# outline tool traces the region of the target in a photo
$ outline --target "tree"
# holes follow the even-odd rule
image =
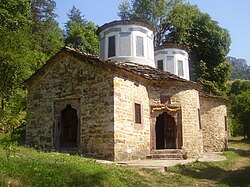
[[[29,1],[27,0],[1,0],[0,7],[0,27],[3,28],[3,27],[13,31],[17,30],[28,24],[29,20],[27,18],[29,17],[30,13],[30,8]]]
[[[145,20],[152,24],[155,28],[156,30],[154,40],[155,38],[155,44],[158,45],[160,44],[162,35],[161,36],[162,26],[162,21],[166,18],[169,11],[168,9],[170,8],[172,4],[168,3],[164,0],[132,0],[130,4],[128,0],[124,0],[119,4],[118,9],[118,16],[123,20],[134,19],[138,19]]]
[[[237,80],[233,82],[231,86],[230,94],[238,95],[242,92],[249,90],[250,90],[250,81],[243,81]]]
[[[249,120],[247,116],[250,116],[249,100],[250,94],[249,96],[250,90],[250,81],[243,81],[238,80],[234,81],[230,86],[229,84],[230,90],[228,93],[229,99],[229,112],[231,120],[231,125],[230,129],[233,136],[243,135],[247,135],[249,139],[249,135],[250,125],[247,120]]]
[[[237,94],[236,99],[233,103],[231,109],[232,114],[233,118],[234,119],[241,124],[243,128],[244,136],[246,135],[248,139],[249,137],[250,139],[250,90],[246,91],[244,91],[238,95]]]
[[[0,131],[1,135],[0,140],[0,144],[6,152],[8,158],[13,149],[12,144],[17,140],[15,135],[12,133],[15,128],[22,123],[25,117],[25,112],[21,112],[24,108],[23,101],[25,97],[25,91],[22,89],[24,80],[31,74],[30,68],[32,63],[32,52],[30,49],[31,44],[30,41],[30,29],[29,24],[31,23],[30,18],[30,4],[29,0],[3,0],[0,4],[0,77],[0,99],[1,103],[0,114]]]
[[[121,2],[118,6],[118,13],[117,13],[121,20],[129,20],[131,17],[131,6],[128,0],[125,0]]]
[[[190,49],[190,60],[191,80],[197,81],[201,83],[205,86],[205,91],[221,95],[225,94],[226,86],[226,81],[228,78],[230,71],[230,64],[226,61],[226,56],[229,51],[229,47],[231,42],[230,36],[227,30],[220,27],[216,21],[212,20],[210,16],[201,12],[196,6],[189,4],[179,3],[172,10],[169,17],[164,24],[164,30],[165,34],[162,43],[177,43],[185,46]],[[203,76],[200,66],[206,67],[206,71],[208,76]],[[199,63],[203,63],[202,65]]]
[[[73,7],[69,12],[68,16],[69,20],[67,22],[65,26],[66,28],[65,40],[65,44],[69,46],[80,50],[81,51],[94,54],[98,54],[98,37],[96,34],[97,27],[91,22],[89,22],[83,18],[85,17],[81,15],[81,11],[73,6]]]
[[[244,81],[242,81],[241,88],[242,91],[245,91],[250,90],[250,81],[248,80]]]
[[[82,14],[81,11],[74,6],[72,8],[67,15],[70,21],[75,22],[76,22],[80,25],[83,26],[87,24],[87,21]],[[71,22],[67,22],[66,25],[69,26],[69,25],[67,24]]]
[[[31,52],[29,48],[30,46],[29,30],[30,16],[30,5],[28,0],[20,0],[14,1],[0,2],[0,44],[0,64],[1,62],[0,71],[0,98],[2,99],[7,98],[12,95],[15,89],[21,86],[22,81],[29,75],[29,62],[31,61],[30,56]]]
[[[12,95],[15,89],[21,87],[23,82],[31,73],[30,68],[30,64],[32,61],[31,56],[31,52],[29,49],[29,43],[27,33],[24,31],[15,32],[5,31],[0,33],[0,39],[1,44],[0,49],[0,64],[1,62],[0,71],[0,98],[7,98]]]
[[[212,20],[210,16],[201,12],[198,7],[181,1],[172,0],[167,2],[149,0],[145,1],[135,0],[131,2],[132,7],[129,13],[124,13],[121,15],[130,15],[130,19],[137,17],[155,24],[157,28],[155,35],[155,44],[156,46],[168,43],[173,43],[183,45],[189,48],[190,62],[191,80],[200,82],[204,85],[205,91],[221,95],[225,95],[226,83],[230,70],[230,64],[226,61],[226,56],[229,51],[230,42],[231,42],[230,36],[227,30],[220,27],[216,21]],[[206,75],[202,74],[206,68]]]
[[[238,80],[237,80],[233,82],[231,86],[231,89],[230,94],[232,94],[237,95],[241,93],[241,89],[242,81]]]
[[[64,45],[63,38],[63,31],[59,28],[58,23],[55,19],[57,16],[55,12],[56,4],[54,0],[32,0],[31,7],[32,30],[31,30],[33,46],[32,48],[34,51],[34,59],[35,57],[37,63],[33,66],[34,71],[42,66],[46,61],[49,58],[54,54]]]

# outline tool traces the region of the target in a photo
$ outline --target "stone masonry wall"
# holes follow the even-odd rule
[[[114,121],[113,112],[114,108],[113,89],[113,77],[109,70],[104,71],[97,65],[93,65],[77,60],[64,51],[55,57],[53,61],[45,70],[44,75],[36,77],[35,81],[28,85],[28,100],[27,108],[31,116],[31,117],[27,125],[27,143],[34,144],[44,147],[55,147],[55,137],[56,135],[55,128],[59,120],[55,118],[55,114],[59,115],[61,111],[54,111],[57,110],[61,110],[62,105],[72,104],[73,107],[80,107],[77,108],[78,117],[80,122],[79,143],[79,148],[85,153],[89,153],[95,156],[113,160],[114,158]],[[78,101],[79,105],[75,102]]]
[[[201,121],[203,134],[204,150],[208,152],[211,151],[222,151],[226,148],[227,142],[227,131],[225,131],[225,125],[227,113],[225,102],[221,101],[217,99],[211,98],[200,97],[201,105]]]
[[[170,85],[157,85],[151,86],[149,90],[150,104],[160,104],[160,95],[167,95],[171,97],[171,104],[177,105],[181,107],[182,128],[183,148],[187,153],[188,158],[195,158],[202,157],[203,155],[202,131],[199,127],[198,107],[200,109],[199,96],[198,91],[194,89],[182,86],[175,86],[174,84]]]
[[[132,81],[131,79],[127,78],[118,75],[114,77],[114,115],[115,141],[115,161],[128,160],[133,160],[137,159],[144,158],[149,154],[150,148],[150,112],[148,94],[146,87],[136,81]],[[135,123],[134,114],[134,104],[137,103],[141,105],[142,113],[142,124]]]

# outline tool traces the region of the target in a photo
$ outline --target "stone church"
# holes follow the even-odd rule
[[[227,144],[227,114],[225,102],[222,98],[204,93],[200,84],[189,80],[189,73],[188,54],[185,48],[175,45],[165,45],[154,49],[153,40],[154,28],[146,22],[136,20],[116,21],[105,24],[98,29],[100,44],[100,56],[83,53],[71,48],[64,47],[56,54],[41,68],[26,81],[28,93],[27,100],[27,107],[30,117],[27,124],[26,133],[26,141],[31,145],[37,145],[45,148],[59,150],[76,150],[87,155],[108,160],[119,161],[152,158],[176,158],[183,154],[190,158],[197,158],[202,157],[204,152],[211,151],[223,151]]]

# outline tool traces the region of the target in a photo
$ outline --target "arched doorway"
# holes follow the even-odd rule
[[[176,149],[177,147],[176,143],[177,137],[177,127],[174,118],[166,112],[165,112],[161,114],[156,118],[155,132],[156,138],[156,149]]]
[[[60,147],[63,148],[72,148],[77,147],[77,143],[78,127],[78,123],[77,110],[73,108],[72,107],[69,103],[61,113],[61,117],[60,140]]]

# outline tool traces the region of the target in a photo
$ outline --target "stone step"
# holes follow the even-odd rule
[[[153,154],[182,154],[182,150],[180,149],[158,149],[156,150],[151,150],[150,153]]]
[[[151,159],[166,160],[183,160],[183,157],[179,155],[161,155],[157,154],[159,155],[148,155],[147,154],[146,159]]]
[[[147,159],[154,159],[171,160],[179,160],[183,159],[182,153],[181,150],[173,149],[163,149],[161,150],[151,150],[151,151],[150,155],[146,156]]]
[[[62,153],[74,155],[74,154],[78,154],[79,152],[79,148],[57,148],[56,151]]]

